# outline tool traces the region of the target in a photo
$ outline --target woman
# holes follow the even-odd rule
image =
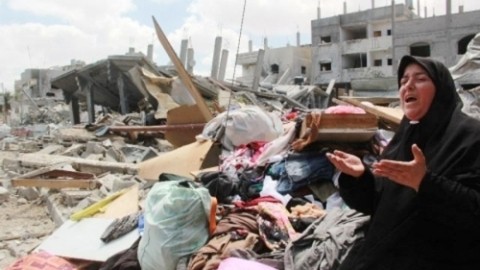
[[[480,269],[480,122],[461,113],[461,102],[448,69],[442,63],[426,58],[404,56],[400,62],[398,70],[398,82],[400,90],[400,102],[404,115],[398,130],[382,154],[379,161],[373,164],[371,168],[366,167],[358,157],[337,150],[327,155],[329,159],[342,173],[339,180],[340,193],[345,201],[350,207],[371,215],[371,223],[364,239],[352,249],[340,268],[344,270],[361,269],[409,269]]]

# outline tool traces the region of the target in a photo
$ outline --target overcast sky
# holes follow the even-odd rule
[[[227,74],[233,74],[235,53],[236,55],[244,0],[40,0],[0,0],[0,82],[7,91],[13,90],[14,80],[18,80],[25,69],[32,68],[47,68],[68,65],[72,59],[84,61],[88,64],[106,58],[110,55],[123,55],[132,47],[146,54],[147,44],[154,44],[154,61],[160,65],[168,64],[168,57],[158,40],[153,29],[152,16],[154,16],[178,54],[181,39],[189,39],[194,50],[196,63],[193,71],[198,75],[210,75],[214,41],[216,36],[223,36],[223,49],[229,49],[229,61]],[[320,3],[322,17],[334,16],[343,13],[343,0],[247,0],[243,28],[243,34],[240,40],[240,52],[247,52],[249,39],[253,42],[254,50],[263,47],[263,38],[267,36],[270,47],[280,47],[296,43],[296,32],[300,31],[302,44],[311,44],[311,20],[316,19],[318,3]],[[446,0],[420,0],[422,17],[424,6],[428,6],[428,16],[445,14]],[[464,5],[464,11],[480,10],[480,0],[452,0],[453,12],[458,12],[458,5]],[[346,0],[348,13],[371,8],[372,0]],[[391,0],[375,0],[375,7],[390,5]],[[413,0],[415,10],[417,6],[417,0]],[[242,71],[237,67],[236,76]],[[404,3],[398,0],[394,3]]]

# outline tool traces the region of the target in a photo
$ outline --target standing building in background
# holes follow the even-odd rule
[[[396,72],[398,60],[404,55],[428,56],[439,60],[449,66],[453,66],[465,52],[468,44],[480,29],[480,11],[463,12],[463,6],[459,6],[458,13],[452,14],[451,0],[446,0],[446,16],[423,17],[413,12],[413,1],[408,1],[404,4],[396,4],[389,7],[379,7],[364,11],[345,14],[323,19],[312,20],[312,71],[315,75],[312,79],[313,84],[326,85],[332,78],[339,84],[355,90],[393,90],[397,89],[396,80]]]
[[[372,90],[383,89],[391,84],[393,76],[393,46],[394,42],[392,22],[392,11],[394,12],[396,24],[419,17],[403,4],[397,4],[393,7],[380,7],[364,11],[345,14],[327,18],[322,18],[312,21],[312,71],[314,75],[312,83],[326,86],[331,79],[335,79],[336,83],[350,88],[352,81],[357,82],[368,82],[369,86],[361,84],[353,89],[368,87]]]
[[[310,45],[301,45],[299,33],[297,33],[297,42],[296,46],[287,45],[286,47],[276,48],[272,48],[268,47],[268,41],[266,37],[264,41],[263,55],[261,72],[262,78],[260,84],[267,87],[274,84],[297,84],[304,83],[309,84],[311,76],[312,50]],[[249,52],[239,54],[237,60],[237,64],[242,66],[242,77],[237,78],[238,81],[246,85],[250,85],[254,78],[260,50],[258,51],[252,51],[252,42],[249,42]]]

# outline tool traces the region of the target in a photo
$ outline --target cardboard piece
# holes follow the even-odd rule
[[[84,218],[93,216],[99,212],[103,209],[113,201],[128,191],[128,189],[127,188],[119,191],[110,195],[91,205],[81,210],[74,213],[69,218],[75,221],[78,221]]]
[[[169,110],[167,114],[167,125],[170,126],[190,124],[200,124],[205,123],[204,118],[200,112],[198,106],[194,105],[185,105]],[[195,142],[195,138],[197,135],[202,133],[204,127],[194,127],[193,125],[191,129],[180,129],[176,130],[172,129],[165,132],[165,137],[174,147],[178,147],[186,145]]]
[[[127,249],[138,239],[139,235],[138,230],[134,230],[125,235],[106,244],[100,238],[105,230],[115,219],[95,218],[85,218],[78,222],[68,220],[48,237],[37,249],[45,251],[57,256],[68,258],[102,262],[119,252]]]
[[[139,72],[141,75],[143,85],[150,95],[156,99],[158,103],[157,108],[155,115],[155,119],[166,119],[168,110],[179,107],[179,104],[176,103],[167,91],[165,91],[162,87],[171,89],[171,84],[174,79],[162,77],[157,76],[154,74],[143,68]]]
[[[191,172],[218,165],[219,161],[218,158],[221,150],[209,140],[201,142],[197,141],[195,142],[165,153],[157,157],[145,161],[138,164],[138,175],[144,179],[149,180],[157,181],[160,174],[163,173],[170,173],[180,175],[192,179]]]
[[[110,203],[103,209],[102,208],[101,213],[96,214],[95,217],[104,218],[121,218],[128,215],[135,213],[139,211],[139,189],[138,184],[135,184],[127,191],[119,197]]]

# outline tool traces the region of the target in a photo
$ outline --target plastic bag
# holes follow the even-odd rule
[[[279,137],[283,132],[283,126],[280,118],[271,113],[265,111],[258,107],[252,106],[247,106],[245,107],[234,111],[224,112],[218,115],[208,123],[206,125],[202,133],[202,137],[215,139],[222,136],[222,145],[227,148],[232,149],[238,146],[248,144],[254,142],[269,142]],[[228,115],[227,121],[224,120]]]
[[[143,270],[155,270],[159,269],[168,270],[173,270],[176,268],[178,261],[181,257],[190,255],[195,252],[207,243],[209,235],[209,219],[211,207],[211,198],[207,189],[203,187],[193,188],[191,181],[175,181],[159,182],[154,185],[148,194],[145,205],[144,226],[144,234],[139,244],[138,253],[138,259]]]

